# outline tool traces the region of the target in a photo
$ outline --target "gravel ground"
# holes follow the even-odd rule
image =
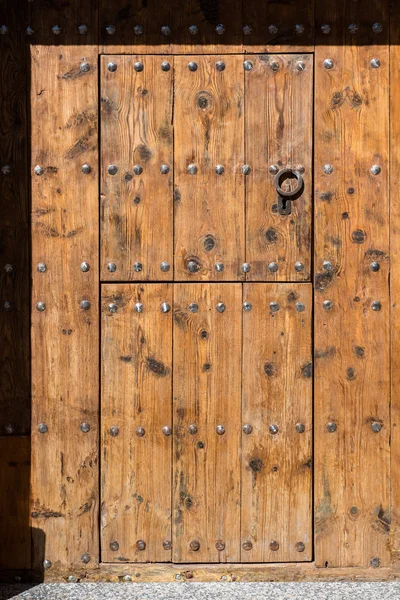
[[[176,583],[153,584],[95,583],[69,584],[44,584],[28,586],[28,584],[10,585],[0,585],[0,600],[12,599],[41,600],[164,600],[325,600],[400,600],[400,583],[395,582],[385,583],[345,583],[341,582],[333,583],[233,583]]]

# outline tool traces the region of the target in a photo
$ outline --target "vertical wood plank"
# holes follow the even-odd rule
[[[34,47],[31,54],[32,68],[31,107],[32,139],[32,267],[33,279],[32,302],[32,461],[31,506],[32,526],[45,535],[45,558],[55,565],[84,565],[90,568],[98,564],[98,410],[99,400],[98,248],[98,137],[97,133],[98,93],[97,47]],[[35,558],[42,555],[41,548],[33,547]],[[91,167],[89,175],[82,172],[84,163]],[[80,65],[86,61],[89,66],[82,71]]]
[[[101,279],[106,280],[154,280],[173,279],[173,132],[172,128],[173,78],[173,64],[171,57],[145,56],[102,56],[101,62]],[[110,164],[117,168],[117,174],[110,174]],[[162,70],[162,63],[168,63],[169,71]],[[139,63],[143,66],[143,71],[136,71],[135,67]],[[161,165],[170,170],[164,175],[161,171]],[[109,64],[115,65],[116,71],[109,71]],[[168,263],[162,267],[160,263]]]
[[[126,285],[102,285],[102,509],[101,513],[102,539],[102,560],[106,562],[162,562],[171,560],[171,469],[172,433],[172,311],[162,312],[162,306],[165,302],[172,308],[172,287],[166,284]],[[142,312],[137,312],[138,303],[143,306]],[[113,428],[118,428],[117,436]]]
[[[246,260],[252,269],[246,276],[248,280],[299,281],[310,279],[311,259],[312,181],[312,117],[313,95],[313,57],[309,55],[266,55],[251,57],[252,70],[245,71],[245,136],[246,162],[253,170],[246,177]],[[303,167],[304,187],[291,203],[291,214],[280,215],[277,208],[278,196],[274,183],[276,173],[269,172],[272,165],[277,169]],[[293,189],[297,182],[293,177],[281,182],[283,189]]]
[[[370,2],[362,7],[347,3],[329,8],[316,16],[319,23],[334,11],[338,12],[331,31],[316,51],[315,158],[315,491],[316,560],[317,566],[384,566],[390,563],[389,539],[390,519],[390,437],[389,292],[388,287],[389,259],[388,147],[389,71],[387,39],[387,3]],[[382,33],[374,33],[372,25],[377,22],[382,24]],[[353,35],[348,28],[348,24],[359,24],[359,28]],[[370,61],[376,57],[380,62],[379,68],[373,68]],[[371,172],[372,165],[378,165],[381,171],[375,175]],[[325,59],[332,59],[332,69],[324,66]]]
[[[175,188],[174,192],[175,280],[237,280],[242,278],[241,265],[244,261],[244,177],[242,173],[244,144],[243,73],[243,61],[241,56],[175,56],[175,77],[174,134]],[[215,67],[218,62],[225,63],[225,69],[220,71]],[[222,165],[225,171],[221,174],[215,173],[217,165]],[[219,272],[215,267],[216,263],[223,263],[223,270]],[[194,174],[188,173],[191,164],[198,171]],[[198,68],[191,72],[188,63],[194,63]]]
[[[240,443],[241,409],[242,290],[240,284],[174,284],[174,389],[174,439],[173,520],[173,562],[238,562],[240,558]],[[217,307],[221,303],[225,305],[224,312],[218,312]]]
[[[243,300],[252,306],[251,310],[245,310],[243,317],[243,365],[242,502],[242,562],[273,562],[308,561],[312,559],[312,383],[312,288],[310,284],[245,284]]]

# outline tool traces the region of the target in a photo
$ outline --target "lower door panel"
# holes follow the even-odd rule
[[[312,437],[311,284],[222,283],[150,284],[103,284],[102,289],[102,465],[102,507],[101,518],[102,560],[106,562],[173,562],[180,563],[308,561],[312,559],[311,515]]]

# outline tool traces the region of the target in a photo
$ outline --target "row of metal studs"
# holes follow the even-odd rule
[[[271,60],[268,65],[272,71],[277,71],[281,68],[277,61]],[[144,63],[140,61],[134,62],[134,70],[141,73],[144,69]],[[251,60],[245,60],[243,63],[243,68],[247,71],[251,71],[254,65]],[[222,61],[217,61],[215,65],[216,70],[220,72],[224,71],[227,65]],[[306,68],[306,63],[300,60],[296,62],[296,69],[303,72]],[[161,70],[166,72],[170,71],[171,67],[170,63],[164,60],[161,64]],[[187,66],[190,71],[195,72],[198,68],[198,64],[194,61],[190,61]],[[118,65],[114,62],[108,62],[108,70],[113,73],[117,71]]]

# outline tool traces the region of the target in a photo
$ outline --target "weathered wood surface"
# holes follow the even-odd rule
[[[172,311],[164,312],[160,309],[165,302],[172,307],[172,287],[167,284],[110,285],[102,285],[102,380],[101,405],[102,425],[101,522],[102,560],[106,562],[158,562],[171,560],[171,464],[172,442]],[[110,304],[115,304],[117,312],[110,312]],[[144,307],[141,313],[136,310],[138,303]],[[118,435],[113,434],[113,428],[118,428]]]
[[[312,341],[311,337],[312,315],[312,287],[308,284],[244,284],[243,301],[252,304],[252,310],[243,312],[243,375],[242,420],[243,424],[242,443],[242,558],[242,562],[267,562],[312,560],[312,526]]]
[[[98,537],[98,409],[99,401],[98,242],[98,89],[97,48],[34,46],[31,53],[32,69],[31,108],[32,136],[32,270],[33,278],[32,303],[32,458],[31,505],[32,527],[45,534],[45,557],[55,565],[78,565],[89,556],[88,568],[97,564],[99,558]],[[37,562],[43,554],[43,549],[36,545],[34,540],[33,555]],[[47,424],[48,433],[39,433],[39,423]],[[86,163],[92,168],[90,174],[84,174],[81,167]],[[36,165],[43,166],[43,175],[33,174]],[[36,310],[37,302],[45,302],[45,311]],[[79,69],[85,57],[90,70]],[[87,311],[80,305],[85,299],[91,303]],[[38,263],[46,264],[45,273],[38,270]],[[81,271],[82,262],[89,263],[89,270]],[[82,432],[83,423],[87,423],[91,430]]]
[[[346,2],[346,11],[335,16],[332,37],[326,36],[316,52],[315,153],[315,506],[316,565],[328,567],[382,565],[390,565],[390,435],[389,292],[388,287],[389,227],[388,174],[389,59],[387,41],[387,3],[371,2],[362,8],[363,14],[368,14],[368,25],[362,23],[356,37],[349,32],[348,25],[361,19],[353,4]],[[383,34],[374,35],[372,28],[374,22],[382,23]],[[325,7],[318,19],[323,20],[337,8]],[[382,170],[374,176],[369,169],[377,164]],[[325,68],[323,62],[329,58],[334,62],[332,68]],[[380,68],[371,67],[372,58],[379,58]],[[329,174],[324,171],[324,165],[332,165],[333,171]],[[372,40],[376,42],[364,47],[355,45]]]
[[[246,276],[247,280],[300,281],[310,279],[311,259],[312,184],[313,60],[312,55],[262,55],[247,58],[253,63],[253,68],[245,72],[245,134],[246,162],[253,170],[246,177],[246,260],[252,269]],[[302,167],[304,187],[291,203],[291,215],[280,215],[277,209],[278,196],[274,183],[276,173],[270,173],[271,165],[277,169]],[[297,183],[294,178],[288,178],[280,184],[285,191],[293,189]]]
[[[169,56],[102,56],[101,61],[101,192],[100,196],[101,216],[101,280],[168,280],[173,278],[173,133],[172,125],[173,81],[173,64]],[[115,174],[110,174],[107,169],[114,164],[119,171]],[[170,63],[170,71],[164,71],[161,67],[163,62]],[[170,169],[164,175],[160,170],[162,164]],[[168,270],[161,270],[160,263],[168,263]],[[134,70],[138,62],[143,65],[142,71]],[[108,67],[112,62],[117,68],[111,72]],[[114,265],[115,271],[109,271],[109,264]]]
[[[2,543],[0,545],[0,568],[13,570],[20,569],[29,569],[31,565],[31,534],[29,524],[29,497],[30,475],[30,436],[8,436],[0,438],[0,480],[1,484],[0,503],[0,527]]]
[[[244,155],[244,93],[243,56],[175,56],[174,147],[175,177],[174,202],[175,280],[235,280],[243,278],[241,266],[244,261],[244,176],[241,171]],[[198,170],[195,174],[187,172],[192,164]],[[195,63],[198,70],[190,71],[188,63]],[[216,270],[216,263],[222,263],[224,269],[220,272]],[[218,165],[224,168],[222,175],[215,172]],[[220,71],[216,65],[222,61],[226,67]],[[194,265],[194,271],[190,271],[190,262]]]
[[[173,361],[174,429],[173,502],[173,562],[224,562],[240,560],[240,450],[241,400],[242,290],[240,284],[174,284],[174,350]],[[225,311],[219,312],[216,305],[225,304]],[[193,304],[199,308],[193,312]]]
[[[29,17],[26,5],[4,0],[0,3],[0,24],[8,29],[0,37],[0,138],[0,220],[1,224],[0,257],[0,327],[2,339],[0,346],[0,434],[22,435],[30,431],[30,398],[29,325],[30,304],[29,286],[29,184],[27,160],[28,144],[27,124],[28,64],[28,49],[24,31]]]

